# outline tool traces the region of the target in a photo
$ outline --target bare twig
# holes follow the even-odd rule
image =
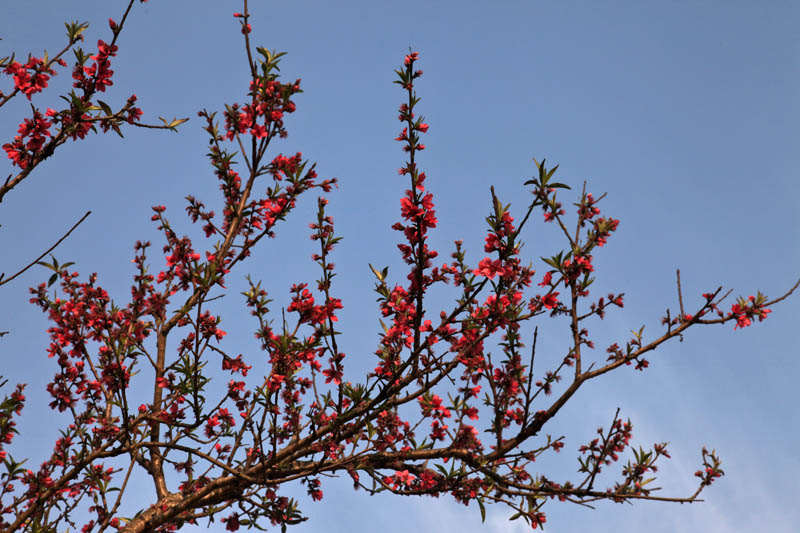
[[[22,274],[36,264],[48,254],[51,252],[73,232],[91,213],[91,211],[87,211],[82,218],[71,227],[69,231],[65,234],[54,244],[48,249],[22,269],[12,276],[3,280],[5,274],[0,274],[0,286],[1,286],[11,281]]]

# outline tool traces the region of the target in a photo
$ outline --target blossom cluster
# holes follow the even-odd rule
[[[95,129],[94,123],[98,122],[103,132],[113,130],[120,134],[120,122],[137,123],[142,115],[142,110],[135,106],[137,97],[133,94],[116,114],[107,104],[101,101],[93,102],[92,99],[97,92],[105,92],[107,87],[113,85],[112,79],[114,72],[110,67],[112,59],[119,49],[114,42],[122,28],[110,20],[114,36],[112,44],[98,39],[96,54],[88,56],[79,48],[75,50],[76,61],[73,70],[74,88],[82,90],[82,97],[72,93],[64,98],[69,104],[68,109],[60,110],[48,108],[44,114],[34,107],[31,118],[23,119],[13,140],[2,145],[11,163],[25,173],[52,154],[56,148],[68,139],[84,139],[89,132]],[[0,106],[20,91],[28,98],[46,88],[51,75],[56,75],[52,65],[67,66],[60,56],[73,45],[84,38],[80,33],[86,29],[86,24],[67,24],[70,42],[68,46],[54,58],[48,60],[31,56],[25,64],[11,60],[2,71],[13,76],[15,91],[4,97],[0,92]],[[23,177],[18,177],[5,187],[12,188]],[[54,133],[48,128],[56,124],[59,130]],[[165,122],[165,127],[172,129],[174,125]],[[92,112],[100,112],[94,116]]]
[[[3,70],[4,73],[13,76],[15,90],[21,91],[26,96],[28,100],[31,100],[32,95],[40,92],[47,88],[50,76],[57,74],[52,67],[52,63],[45,63],[44,59],[31,56],[25,63],[20,63],[16,61],[11,61]],[[54,61],[62,67],[66,66],[66,62],[60,58]]]

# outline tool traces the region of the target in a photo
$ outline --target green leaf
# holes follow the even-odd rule
[[[108,104],[103,101],[98,99],[97,101],[100,107],[106,114],[107,115],[113,115],[113,112],[111,108]]]
[[[561,268],[561,257],[559,257],[561,254],[557,255],[550,258],[541,257],[542,260],[547,264],[557,270]]]
[[[71,41],[75,41],[90,25],[86,22],[80,23],[77,21],[70,23],[65,22],[64,24],[67,30],[68,38]]]

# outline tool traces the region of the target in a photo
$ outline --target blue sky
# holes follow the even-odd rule
[[[394,138],[400,129],[395,112],[404,95],[391,81],[409,46],[421,53],[420,110],[430,125],[420,162],[435,198],[440,222],[431,243],[445,257],[461,237],[476,264],[480,257],[491,186],[520,213],[529,198],[522,184],[534,171],[532,157],[560,164],[559,180],[608,196],[600,207],[622,224],[596,259],[598,293],[626,292],[626,305],[589,330],[601,348],[643,326],[654,336],[665,307],[676,308],[675,269],[681,268],[685,298],[697,306],[700,293],[722,285],[745,297],[758,289],[775,297],[800,278],[800,226],[798,222],[800,90],[800,8],[794,2],[547,2],[530,0],[499,2],[252,2],[254,44],[289,52],[281,66],[286,79],[303,78],[297,111],[287,122],[290,136],[275,149],[317,160],[320,175],[341,180],[330,198],[337,233],[345,238],[335,251],[335,293],[345,301],[341,319],[350,380],[372,365],[379,327],[368,263],[390,266],[394,282],[405,281],[390,225],[399,219],[399,197],[408,184],[396,175],[404,155]],[[662,467],[660,479],[666,494],[690,494],[702,444],[718,449],[726,474],[697,505],[601,503],[597,511],[549,503],[547,531],[731,531],[741,529],[787,532],[800,518],[795,502],[800,465],[795,452],[799,423],[795,388],[800,372],[795,338],[800,295],[778,305],[767,321],[738,332],[730,326],[690,330],[684,341],[661,347],[643,374],[627,369],[585,387],[555,421],[551,433],[567,435],[567,447],[540,471],[573,472],[577,447],[610,421],[617,406],[634,424],[637,445],[669,440],[673,460]],[[187,232],[183,196],[216,199],[216,184],[205,157],[207,140],[195,113],[244,99],[248,82],[240,32],[231,14],[241,9],[237,2],[154,0],[134,7],[113,63],[115,84],[102,99],[119,104],[135,91],[147,119],[193,117],[178,133],[127,129],[124,141],[111,134],[64,146],[0,206],[0,270],[8,273],[46,248],[88,209],[93,214],[55,253],[83,273],[100,272],[100,283],[122,302],[128,294],[133,243],[139,238],[162,242],[149,220],[151,205],[166,204],[174,222]],[[0,329],[13,331],[0,343],[0,369],[11,382],[29,382],[28,401],[14,452],[38,464],[49,451],[63,419],[48,410],[44,387],[56,369],[45,353],[47,321],[27,300],[27,288],[47,278],[45,271],[34,269],[1,290]],[[458,531],[517,532],[525,525],[506,522],[507,510],[492,508],[484,526],[476,507],[465,508],[447,500],[410,500],[353,493],[350,482],[326,482],[323,503],[302,502],[311,520],[293,531]],[[63,21],[88,20],[87,43],[110,38],[106,18],[119,19],[126,2],[7,2],[2,9],[0,55],[52,52],[63,46]],[[275,239],[254,256],[247,271],[264,282],[278,306],[287,304],[290,284],[316,279],[307,227],[316,203],[309,197]],[[252,330],[233,291],[220,306],[230,348],[253,355]],[[552,255],[561,244],[554,229],[537,219],[527,232],[526,258]],[[558,352],[566,343],[567,323],[542,321],[543,346]],[[21,99],[0,112],[5,144],[29,108]],[[33,98],[38,107],[58,106],[56,92]],[[66,88],[71,76],[63,69],[52,86]],[[147,499],[150,486],[142,482],[135,494]]]

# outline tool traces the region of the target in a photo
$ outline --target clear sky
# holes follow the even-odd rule
[[[403,163],[395,111],[404,94],[392,80],[409,46],[421,53],[420,111],[431,126],[420,161],[435,199],[440,222],[431,244],[446,258],[455,239],[463,238],[473,260],[480,259],[491,184],[518,215],[529,199],[522,184],[534,171],[532,157],[560,164],[559,180],[608,196],[600,207],[622,224],[595,259],[598,292],[626,292],[626,305],[589,329],[601,348],[643,326],[654,337],[666,306],[676,309],[675,270],[681,268],[685,299],[698,306],[701,293],[722,285],[745,297],[759,290],[776,297],[800,278],[800,224],[797,220],[800,125],[800,6],[790,1],[637,2],[451,1],[252,2],[254,44],[289,52],[280,66],[287,79],[303,78],[297,111],[287,122],[290,135],[276,149],[317,160],[320,176],[340,178],[329,207],[343,240],[334,253],[338,272],[333,291],[345,301],[340,321],[351,381],[373,366],[378,314],[367,263],[391,266],[392,282],[405,282],[390,225],[399,219],[399,198],[408,183],[395,172]],[[668,440],[673,458],[659,472],[665,495],[691,494],[703,444],[718,449],[727,475],[705,493],[705,504],[600,504],[596,511],[554,502],[545,507],[551,532],[791,531],[798,524],[797,387],[800,371],[796,338],[800,294],[778,305],[764,323],[739,331],[730,325],[694,330],[656,352],[644,374],[626,368],[607,379],[591,383],[571,401],[548,430],[567,436],[566,447],[552,464],[542,460],[541,473],[574,473],[577,447],[610,421],[617,406],[633,421],[636,445]],[[127,129],[123,140],[111,134],[64,146],[0,206],[0,271],[10,273],[49,246],[88,209],[94,214],[55,252],[60,261],[73,260],[81,274],[100,272],[100,283],[121,303],[129,296],[132,245],[137,239],[162,240],[149,220],[151,205],[165,204],[175,224],[187,231],[183,196],[216,199],[216,182],[205,159],[207,140],[195,112],[243,101],[248,83],[241,36],[231,13],[241,9],[237,2],[153,0],[135,6],[120,40],[113,87],[102,98],[115,106],[135,91],[147,119],[194,117],[176,133]],[[310,520],[295,532],[513,532],[527,530],[523,523],[507,522],[508,510],[494,507],[482,527],[477,507],[464,508],[447,498],[416,500],[353,493],[350,482],[325,481],[323,502],[301,501]],[[50,411],[44,387],[56,368],[46,356],[46,318],[28,302],[27,288],[47,279],[45,270],[33,269],[0,291],[0,329],[12,331],[0,343],[0,369],[11,382],[29,382],[27,405],[13,453],[37,465],[50,450],[63,419]],[[120,19],[125,1],[5,1],[0,12],[0,55],[53,52],[64,46],[64,20],[88,20],[87,43],[110,39],[106,18]],[[263,280],[278,306],[287,304],[290,284],[317,279],[307,227],[316,203],[310,198],[252,260],[247,272]],[[221,306],[228,347],[257,359],[252,342],[254,324],[244,318],[242,303],[233,289]],[[549,256],[561,245],[554,227],[541,224],[540,214],[526,235],[525,258]],[[11,139],[29,104],[21,98],[0,113],[2,144]],[[568,330],[565,322],[542,320],[544,349],[563,350]],[[42,108],[59,106],[53,90],[33,99]],[[152,487],[142,481],[130,497],[148,501]],[[63,88],[72,80],[64,68],[52,85]]]

